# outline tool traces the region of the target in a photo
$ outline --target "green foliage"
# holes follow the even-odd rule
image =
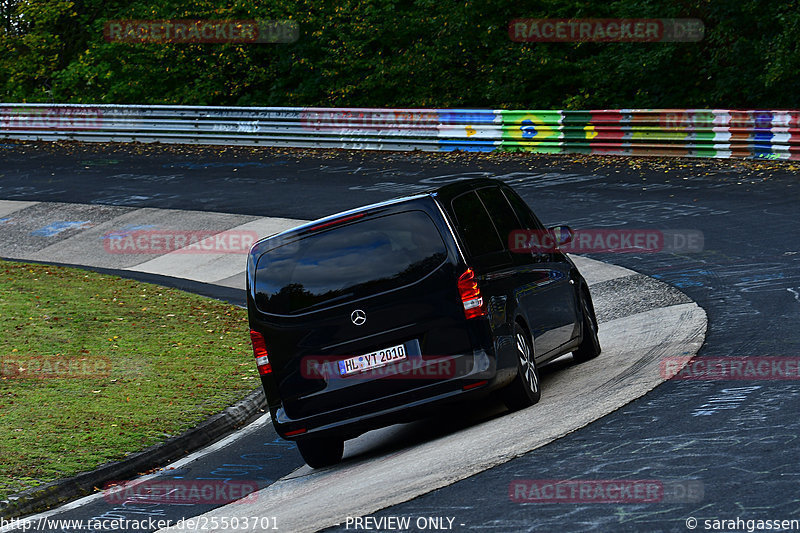
[[[277,0],[267,3],[245,0],[227,2],[168,0],[122,2],[101,0],[0,0],[0,101],[30,101],[220,105],[535,108],[565,108],[569,109],[642,107],[737,108],[800,108],[800,50],[796,37],[800,28],[798,1],[745,0],[619,0],[603,2],[536,0],[520,3],[492,0],[477,2],[450,0]],[[706,36],[700,43],[513,43],[508,36],[508,21],[523,17],[552,18],[596,17],[699,18],[705,22]],[[291,44],[132,44],[107,42],[102,34],[105,21],[125,19],[181,19],[294,19],[300,26],[300,40]]]

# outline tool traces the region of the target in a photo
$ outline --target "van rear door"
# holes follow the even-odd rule
[[[396,206],[394,212],[343,217],[341,224],[329,223],[300,235],[255,257],[254,311],[251,315],[251,327],[265,335],[278,396],[289,418],[302,418],[375,400],[429,384],[434,377],[417,370],[405,378],[387,371],[387,367],[419,369],[432,359],[457,354],[472,354],[472,344],[457,286],[458,252],[436,211],[432,199],[426,209]],[[388,355],[385,366],[367,369],[377,359]],[[382,406],[389,407],[390,398]]]

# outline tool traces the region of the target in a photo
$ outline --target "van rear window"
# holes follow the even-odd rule
[[[255,278],[255,298],[258,309],[271,314],[294,314],[401,287],[418,281],[437,269],[447,258],[447,250],[441,235],[430,217],[425,212],[413,210],[362,221],[330,229],[273,249],[261,255],[258,260]]]

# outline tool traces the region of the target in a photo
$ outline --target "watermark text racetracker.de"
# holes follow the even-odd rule
[[[509,498],[512,502],[528,504],[533,503],[558,503],[637,504],[660,503],[694,503],[704,500],[704,484],[699,480],[615,479],[610,480],[578,479],[515,479],[510,482],[508,489]]]
[[[45,356],[13,355],[0,356],[0,378],[5,379],[93,379],[109,377],[112,366],[111,361],[108,357],[90,356],[64,356],[59,354]]]
[[[5,106],[0,106],[0,130],[25,131],[42,130],[53,131],[98,130],[103,127],[103,109],[95,106],[73,106],[69,107],[56,105],[50,106]]]
[[[719,357],[702,356],[694,358],[687,356],[678,356],[663,358],[659,364],[660,376],[665,379],[680,380],[718,380],[722,381],[733,380],[754,380],[777,381],[800,380],[800,357],[786,356],[741,356]]]
[[[299,28],[296,20],[269,21],[265,20],[182,20],[112,20],[105,23],[103,32],[106,41],[111,42],[144,44],[153,43],[242,43],[291,43],[297,41],[299,36]]]
[[[509,22],[508,31],[511,40],[517,42],[696,42],[703,39],[705,31],[704,23],[698,19],[606,19],[586,18],[564,19],[530,19],[514,19]]]
[[[213,231],[191,230],[138,230],[132,231],[109,232],[103,236],[105,251],[110,254],[162,254],[169,253],[202,254],[206,253],[221,254],[246,254],[258,238],[258,234],[254,231],[243,230]]]
[[[259,486],[257,481],[233,480],[220,481],[214,480],[160,479],[111,482],[107,483],[103,492],[103,499],[110,504],[121,504],[133,502],[140,504],[201,505],[216,505],[253,503],[257,501]]]
[[[562,226],[545,230],[516,229],[508,234],[508,244],[510,251],[518,253],[552,253],[558,251],[566,253],[679,253],[702,252],[704,245],[704,234],[697,230],[648,229],[586,229],[572,230]]]
[[[658,113],[659,126],[666,129],[681,130],[689,129],[694,130],[719,131],[731,133],[748,134],[750,129],[769,129],[774,127],[797,128],[800,124],[800,113],[793,111],[756,111],[718,110],[665,110]]]
[[[327,381],[341,379],[348,381],[381,379],[434,380],[451,379],[468,374],[473,368],[473,362],[451,356],[433,356],[401,358],[387,358],[385,361],[379,358],[382,353],[377,352],[369,354],[354,356],[306,356],[301,359],[301,377],[313,380],[326,379]]]

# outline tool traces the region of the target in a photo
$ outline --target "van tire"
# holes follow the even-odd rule
[[[501,391],[501,397],[506,406],[513,411],[525,408],[535,404],[539,401],[541,394],[541,384],[535,361],[533,348],[529,335],[518,323],[514,323],[514,339],[517,355],[517,375],[512,382]]]
[[[595,358],[601,354],[601,347],[598,339],[596,318],[592,312],[590,304],[589,297],[586,293],[582,293],[581,303],[582,313],[582,341],[578,348],[572,352],[573,360],[577,363],[582,363]]]
[[[305,462],[312,468],[321,468],[335,465],[342,461],[344,440],[340,438],[329,438],[311,437],[309,438],[299,439],[296,443],[299,451]]]

